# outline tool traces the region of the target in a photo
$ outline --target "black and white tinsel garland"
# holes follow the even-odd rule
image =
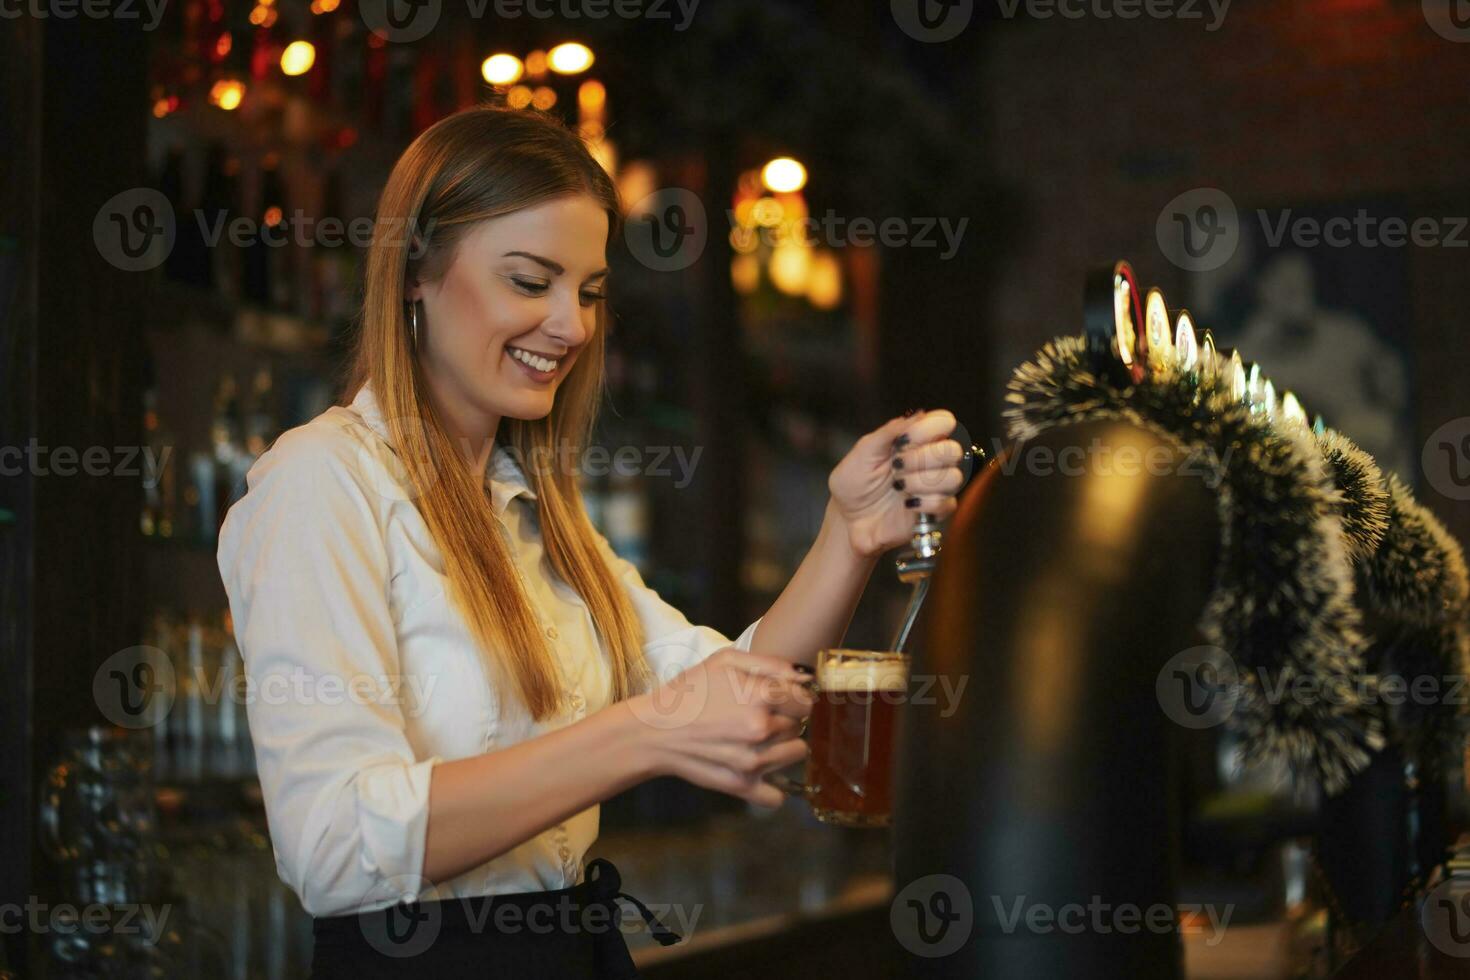
[[[1470,578],[1461,546],[1438,519],[1416,499],[1407,485],[1394,474],[1387,477],[1388,525],[1379,547],[1358,568],[1359,596],[1373,631],[1375,669],[1399,679],[1400,690],[1385,694],[1391,730],[1406,741],[1425,747],[1448,744],[1457,737],[1455,718],[1466,711],[1466,678],[1470,676]]]
[[[1376,554],[1389,526],[1389,497],[1382,471],[1372,457],[1348,438],[1336,430],[1328,429],[1315,437],[1327,463],[1329,474],[1341,497],[1335,507],[1339,517],[1349,560],[1354,566]]]
[[[1222,547],[1213,590],[1198,625],[1206,642],[1228,654],[1236,670],[1238,700],[1226,723],[1241,735],[1245,764],[1282,760],[1295,776],[1316,779],[1327,793],[1338,793],[1384,743],[1375,679],[1365,668],[1366,647],[1339,509],[1344,505],[1323,455],[1306,426],[1273,423],[1233,397],[1214,375],[1188,381],[1170,368],[1143,384],[1119,386],[1096,372],[1084,337],[1058,337],[1017,369],[1008,387],[1006,418],[1010,437],[1023,441],[1055,426],[1102,418],[1129,421],[1165,437],[1205,462],[1217,494]]]

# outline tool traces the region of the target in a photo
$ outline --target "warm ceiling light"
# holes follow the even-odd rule
[[[761,179],[765,187],[774,192],[789,193],[799,191],[807,182],[807,170],[801,163],[791,157],[780,157],[770,161],[762,168]]]
[[[309,41],[297,40],[288,45],[281,54],[280,64],[282,72],[289,76],[296,76],[303,75],[311,69],[315,60],[315,48]]]
[[[212,86],[209,96],[211,103],[224,110],[231,111],[237,108],[241,103],[246,90],[243,83],[237,80],[222,80],[217,82]]]
[[[497,53],[486,58],[482,64],[482,76],[487,83],[494,85],[507,85],[512,84],[521,78],[524,72],[524,66],[520,59],[513,55],[504,53]]]
[[[593,54],[587,46],[574,42],[556,45],[548,52],[548,64],[551,70],[563,74],[575,74],[586,70],[593,62]]]

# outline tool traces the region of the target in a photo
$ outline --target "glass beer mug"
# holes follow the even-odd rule
[[[899,652],[830,649],[818,653],[814,685],[815,696],[806,731],[810,746],[804,781],[798,782],[776,772],[767,779],[783,791],[807,800],[819,821],[840,826],[868,828],[891,826],[893,770],[898,708],[906,700],[910,657]]]

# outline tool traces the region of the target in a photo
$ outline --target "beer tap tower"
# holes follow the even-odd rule
[[[934,561],[941,542],[921,520],[912,550],[899,559],[899,575],[916,579],[915,597],[898,639],[905,643],[926,591],[934,593],[915,635],[913,675],[970,679],[950,714],[912,705],[903,717],[896,772],[894,927],[909,976],[1009,980],[1060,976],[1073,980],[1177,980],[1183,976],[1182,947],[1172,926],[1178,829],[1168,721],[1154,696],[1158,673],[1172,656],[1198,643],[1195,627],[1210,589],[1220,539],[1214,495],[1199,482],[1095,465],[1062,479],[1021,459],[1018,466],[989,466],[969,487],[945,534],[943,564]],[[1059,426],[1026,443],[1019,451],[1037,456],[1173,452],[1166,440],[1141,427],[1114,419]],[[1106,272],[1106,310],[1089,303],[1089,321],[1105,316],[1107,333],[1126,342],[1107,351],[1114,369],[1136,376],[1147,366],[1135,345],[1144,328],[1136,285]],[[1165,932],[1142,929],[1145,918],[1093,921],[1117,911],[1168,909],[1172,928]]]

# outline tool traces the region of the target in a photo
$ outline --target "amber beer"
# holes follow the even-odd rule
[[[891,824],[894,749],[899,705],[907,698],[908,657],[902,653],[835,649],[820,651],[816,673],[816,697],[807,726],[811,751],[807,764],[805,794],[818,818],[828,823],[859,827],[883,827]]]

